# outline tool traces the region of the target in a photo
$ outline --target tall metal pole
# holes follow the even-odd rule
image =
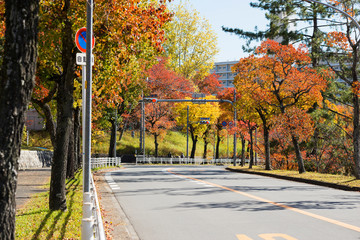
[[[142,123],[143,127],[142,131],[143,129],[142,137],[143,137],[142,139],[143,143],[142,141],[143,155],[143,160],[145,163],[145,156],[146,152],[145,143],[145,136],[146,138],[145,131],[146,128],[145,123],[145,104],[143,101],[142,108]]]
[[[86,88],[86,103],[85,126],[85,151],[84,174],[84,192],[90,192],[90,171],[91,149],[91,114],[92,80],[92,66],[91,62],[92,50],[92,45],[93,27],[92,29],[93,21],[93,0],[87,0],[87,15],[86,38],[87,39],[86,46],[86,84],[85,82]]]
[[[229,135],[227,132],[227,159],[229,159]]]
[[[143,148],[142,143],[143,145],[143,139],[142,141],[143,137],[143,111],[144,103],[144,99],[143,90],[142,93],[142,99],[141,103],[140,120],[140,137],[139,141],[140,140],[139,144],[140,144],[139,154],[141,155],[142,151],[143,153]]]
[[[82,67],[82,155],[83,169],[85,169],[85,124],[86,106],[86,68],[84,64]]]
[[[233,103],[234,111],[234,125],[235,129],[234,134],[234,150],[233,161],[233,165],[236,166],[237,149],[236,142],[237,144],[236,134],[237,120],[236,99],[236,90],[234,90],[234,99]]]
[[[187,137],[186,152],[186,157],[188,160],[189,155],[188,157],[189,143],[189,130],[188,132],[189,126],[189,106],[187,106],[187,125],[186,129]]]
[[[83,183],[83,217],[81,227],[81,238],[84,240],[93,240],[94,238],[93,230],[94,224],[92,216],[92,205],[90,189],[91,177],[91,109],[92,87],[92,41],[93,31],[92,27],[93,23],[93,0],[87,0],[87,9],[86,44],[86,66],[85,64],[86,72],[86,80],[84,85],[86,89],[85,102],[85,134],[85,138],[83,139],[84,147],[84,156]]]
[[[115,127],[114,132],[114,144],[113,153],[115,160],[116,158],[116,143],[117,135],[116,137],[117,133],[117,108],[115,108],[115,120],[114,129]]]

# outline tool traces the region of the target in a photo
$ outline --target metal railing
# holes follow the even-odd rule
[[[106,240],[99,203],[95,185],[92,174],[90,174],[90,192],[84,192],[83,201],[83,206],[82,235],[82,239],[87,239],[94,240],[92,239],[101,240]],[[121,164],[121,157],[115,158],[91,158],[91,168],[108,167],[113,166],[117,166]]]
[[[118,166],[121,164],[121,157],[111,158],[106,157],[102,158],[91,158],[91,169],[103,167]]]
[[[204,164],[231,164],[233,163],[233,159],[227,158],[229,159],[213,159],[193,158],[183,158],[175,157],[177,158],[161,157],[149,157],[137,156],[136,159],[136,164],[193,164],[197,165]],[[237,164],[239,164],[241,160],[237,158]]]
[[[90,174],[90,192],[84,192],[83,201],[83,207],[84,217],[82,221],[82,239],[87,239],[106,240],[105,232],[104,230],[100,207],[96,190],[92,174]]]

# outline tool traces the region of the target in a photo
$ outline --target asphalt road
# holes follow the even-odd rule
[[[170,167],[158,166],[133,166],[126,169],[106,174],[106,178],[111,188],[140,238],[144,240],[255,240],[263,239],[268,240],[278,240],[282,239],[293,240],[319,240],[360,239],[360,192],[350,192],[283,180],[260,176],[236,173],[225,171],[222,167],[194,166],[189,167],[179,166]]]

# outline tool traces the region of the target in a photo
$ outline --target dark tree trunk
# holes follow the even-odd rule
[[[52,100],[54,96],[57,91],[57,85],[55,85],[55,86],[46,97],[40,100],[33,98],[31,99],[32,103],[36,106],[36,105],[41,109],[42,113],[42,115],[40,112],[36,107],[37,112],[45,117],[45,121],[46,129],[48,132],[50,136],[51,141],[53,148],[55,145],[56,133],[56,129],[55,124],[51,110],[51,109],[48,103]],[[61,76],[57,75],[52,78],[54,79],[60,79]]]
[[[265,170],[271,170],[271,166],[270,151],[270,146],[269,135],[269,131],[268,126],[267,128],[265,124],[264,127],[264,139],[265,155]]]
[[[68,155],[67,166],[66,177],[69,179],[74,177],[75,171],[75,144],[74,124],[74,120],[73,122],[70,131],[69,138]],[[74,113],[74,108],[73,111]]]
[[[158,137],[159,135],[158,134],[154,134],[154,138],[155,152],[155,157],[158,157],[158,144],[159,146],[158,141]]]
[[[57,106],[57,113],[56,143],[54,148],[53,163],[51,171],[51,179],[49,201],[49,206],[50,210],[66,210],[66,193],[65,189],[66,185],[66,171],[68,151],[70,132],[73,119],[72,111],[73,107],[73,95],[75,71],[75,55],[76,55],[73,37],[72,25],[68,19],[65,19],[64,23],[64,27],[62,30],[62,57],[63,77],[58,83]],[[70,6],[70,0],[65,0],[63,11],[66,13]]]
[[[80,162],[81,164],[81,160],[80,147],[81,147],[80,142],[80,107],[76,107],[74,111],[74,157],[75,157],[74,161],[74,165],[75,171],[79,169],[81,167]]]
[[[31,96],[35,78],[37,55],[37,43],[39,0],[5,0],[5,12],[6,26],[4,50],[0,75],[0,173],[0,239],[4,239],[8,240],[15,239],[15,215],[16,211],[15,194],[17,185],[18,163],[20,152],[22,133],[24,122],[24,116]]]
[[[217,135],[216,148],[215,159],[219,159],[219,155],[220,147],[221,138],[219,134],[219,130],[217,131]]]
[[[354,125],[353,134],[353,141],[354,153],[353,157],[354,161],[354,172],[356,179],[360,179],[360,118],[359,120],[360,109],[359,98],[357,94],[353,94],[353,127]]]
[[[190,127],[190,131],[192,142],[192,147],[191,151],[190,158],[195,158],[196,149],[197,139],[198,141],[197,136],[194,136],[193,130],[192,132]]]
[[[46,129],[48,132],[50,136],[51,141],[53,148],[55,145],[56,133],[56,129],[55,124],[51,111],[51,109],[48,103],[43,100],[39,100],[32,98],[32,103],[36,106],[40,107],[41,110],[43,114],[42,114],[45,118],[45,123]],[[39,112],[39,111],[37,108],[36,110]],[[48,100],[51,101],[51,99]]]
[[[204,138],[204,146],[203,159],[206,159],[207,157],[207,149],[208,143],[207,138]]]
[[[111,126],[111,134],[109,147],[108,156],[111,157],[115,157],[116,153],[115,155],[116,147],[116,127],[115,122],[114,120],[110,120]]]
[[[265,170],[271,170],[271,166],[270,151],[269,131],[269,127],[267,123],[267,120],[265,115],[261,109],[257,109],[257,111],[262,121],[263,125],[264,132],[263,133],[264,137],[265,163]]]
[[[292,141],[294,146],[295,151],[297,160],[298,162],[298,170],[300,174],[306,172],[305,169],[303,159],[301,155],[300,147],[299,146],[298,140],[294,135],[290,136],[292,137]]]
[[[243,135],[240,135],[241,137],[242,150],[241,151],[241,166],[244,166],[245,164],[245,143],[246,143],[245,139]]]
[[[251,169],[254,163],[254,158],[253,143],[253,130],[251,129],[249,130],[250,138],[250,143],[249,141],[250,147],[250,157],[249,168]]]

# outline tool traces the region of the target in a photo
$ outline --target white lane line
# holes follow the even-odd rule
[[[116,190],[120,190],[120,188],[115,182],[111,176],[111,171],[110,173],[106,173],[105,175],[105,179],[109,185],[110,187],[113,191]]]

